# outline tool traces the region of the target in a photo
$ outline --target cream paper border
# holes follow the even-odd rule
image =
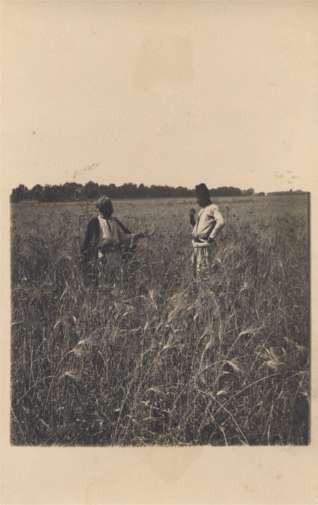
[[[311,189],[311,290],[312,322],[312,390],[311,407],[312,413],[311,442],[309,447],[255,447],[221,448],[213,447],[191,448],[46,448],[10,447],[9,440],[10,391],[9,386],[10,368],[10,213],[8,198],[10,190],[5,177],[1,176],[1,342],[0,361],[1,397],[0,436],[0,504],[129,504],[206,504],[311,504],[318,503],[317,452],[318,386],[317,382],[318,344],[317,337],[318,313],[315,309],[318,305],[317,287],[318,283],[318,184],[317,175],[311,174],[315,183]],[[316,134],[318,151],[318,123],[308,124],[308,132]],[[306,170],[306,164],[309,160],[304,159],[304,163],[300,170]],[[1,160],[4,148],[1,144]],[[6,118],[2,118],[2,128]]]

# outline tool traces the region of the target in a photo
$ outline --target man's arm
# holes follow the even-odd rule
[[[97,219],[93,217],[89,222],[87,226],[85,236],[83,242],[81,246],[81,251],[84,255],[91,248],[95,246],[98,240],[99,228],[99,224]]]
[[[191,226],[194,227],[196,223],[195,216],[195,209],[191,208],[193,209],[190,209],[189,216]]]
[[[117,218],[114,218],[117,223],[127,236],[122,239],[122,242],[126,242],[132,240],[137,240],[141,238],[146,238],[151,234],[142,232],[133,233],[123,225],[120,220],[116,217]]]
[[[115,218],[114,218],[117,223],[120,227],[124,233],[129,234],[131,234],[131,230],[130,232],[129,229],[124,226],[124,225],[117,217]]]
[[[208,241],[212,241],[216,237],[219,232],[223,227],[225,223],[224,219],[221,213],[218,208],[219,207],[215,207],[213,214],[213,216],[215,220],[215,225],[208,239]]]

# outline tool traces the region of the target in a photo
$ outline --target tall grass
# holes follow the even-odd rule
[[[219,239],[219,254],[211,278],[201,285],[192,279],[187,211],[192,202],[185,201],[119,202],[117,212],[132,229],[150,228],[154,222],[156,233],[151,241],[140,245],[136,258],[124,266],[123,277],[111,261],[98,286],[86,282],[81,270],[79,243],[93,207],[87,204],[35,204],[27,208],[19,205],[12,208],[12,379],[11,437],[14,444],[118,445],[175,444],[182,445],[205,444],[223,445],[242,444],[307,444],[309,429],[309,293],[307,207],[303,198],[285,200],[260,198],[247,203],[219,202],[228,223]]]

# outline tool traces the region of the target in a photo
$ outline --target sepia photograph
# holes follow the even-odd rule
[[[192,190],[162,186],[105,185],[89,182],[83,186],[73,183],[30,188],[19,186],[12,194],[12,373],[11,439],[13,444],[189,445],[198,444],[228,445],[235,444],[307,444],[309,439],[309,365],[310,351],[309,302],[309,194],[291,190],[263,194],[232,187],[209,188],[201,182]]]
[[[185,36],[152,32],[141,37],[132,25],[131,44],[114,62],[108,27],[117,13],[125,27],[127,11],[104,7],[100,16],[85,17],[86,43],[82,45],[65,30],[69,22],[74,33],[78,28],[65,11],[60,19],[53,20],[45,34],[35,18],[24,18],[24,30],[35,28],[23,49],[44,65],[36,83],[22,68],[24,91],[20,98],[23,123],[17,134],[23,149],[13,153],[11,162],[30,168],[35,164],[44,168],[35,176],[23,171],[11,194],[11,270],[12,302],[11,378],[11,440],[13,444],[161,445],[307,444],[309,439],[309,365],[310,361],[309,288],[309,188],[302,186],[296,168],[299,154],[290,133],[283,128],[287,117],[290,131],[294,123],[288,118],[291,96],[286,96],[285,85],[291,94],[300,90],[279,63],[288,65],[280,53],[261,62],[252,50],[235,65],[235,50],[231,44],[222,58],[217,47],[210,47],[215,72],[195,76],[193,63],[202,64],[200,50]],[[53,74],[61,71],[65,70],[54,87],[49,84]],[[197,45],[208,35],[208,25]],[[209,91],[203,100],[202,88],[207,86]],[[223,43],[220,32],[215,45]],[[84,165],[90,154],[92,163]]]
[[[197,448],[224,451],[244,447],[309,448],[312,443],[312,372],[315,365],[312,353],[312,214],[317,165],[318,84],[317,57],[317,5],[313,2],[110,2],[53,2],[4,2],[4,67],[3,90],[4,118],[2,135],[5,196],[8,209],[10,305],[9,366],[9,430],[7,442],[11,448],[62,450],[113,448],[135,450]]]

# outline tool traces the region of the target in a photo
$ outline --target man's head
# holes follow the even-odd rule
[[[200,207],[204,207],[210,204],[211,202],[209,191],[207,187],[203,182],[195,187],[196,196],[197,198],[197,202]]]
[[[107,218],[112,216],[113,211],[113,207],[112,202],[110,198],[106,196],[101,196],[96,203],[96,206],[99,211],[103,216]]]

